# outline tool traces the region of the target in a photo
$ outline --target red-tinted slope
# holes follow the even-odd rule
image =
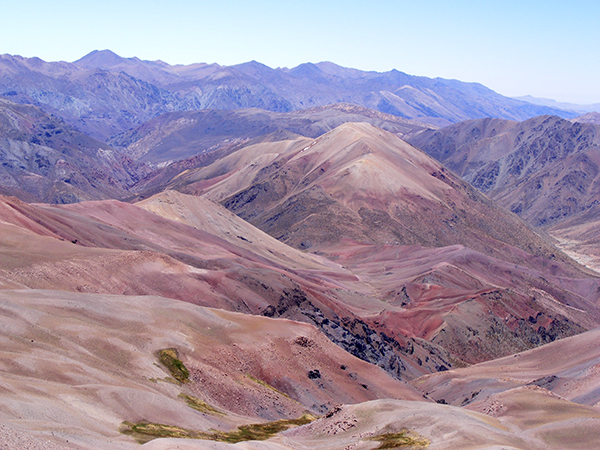
[[[520,248],[530,253],[559,259],[564,257],[520,220],[500,209],[465,183],[447,171],[438,163],[393,135],[370,125],[353,123],[343,125],[315,140],[302,139],[250,146],[218,160],[206,167],[182,173],[174,179],[171,185],[181,191],[205,196],[223,203],[227,208],[278,239],[298,248],[317,248],[337,243],[343,237],[366,243],[420,244],[426,246],[464,245],[475,250],[509,259],[516,257],[508,246]]]

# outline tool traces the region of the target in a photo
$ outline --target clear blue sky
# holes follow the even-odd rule
[[[362,0],[279,1],[263,0],[180,1],[136,0],[0,0],[0,52],[44,59],[73,61],[95,49],[110,49],[122,56],[164,60],[169,63],[217,62],[226,66],[255,59],[272,67],[292,67],[304,62],[331,61],[344,66],[368,70],[385,71],[395,68],[410,74],[480,82],[502,94],[511,96],[530,95],[577,103],[600,103],[600,0],[545,1],[529,0],[448,1]]]

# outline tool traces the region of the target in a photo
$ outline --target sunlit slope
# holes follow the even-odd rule
[[[212,429],[228,431],[243,423],[298,417],[308,410],[318,415],[341,402],[354,403],[379,398],[423,399],[416,390],[390,377],[380,369],[353,357],[332,343],[310,325],[209,309],[174,300],[149,296],[116,296],[31,290],[0,291],[0,339],[3,343],[0,353],[0,376],[3,388],[0,418],[8,426],[61,444],[80,445],[84,448],[135,448],[133,438],[118,433],[123,422],[147,421],[204,431]],[[161,358],[161,350],[172,349],[186,368],[187,375],[180,379]],[[196,399],[196,409],[189,406],[190,398]]]
[[[417,244],[436,247],[460,243],[476,250],[509,258],[514,256],[506,245],[517,247],[535,255],[563,258],[554,248],[516,217],[499,208],[422,152],[409,145],[394,135],[367,124],[352,123],[343,125],[315,140],[303,139],[261,144],[244,148],[205,167],[183,173],[172,182],[173,187],[184,192],[202,195],[219,202],[238,215],[280,240],[298,248],[322,247],[347,239],[368,243]]]

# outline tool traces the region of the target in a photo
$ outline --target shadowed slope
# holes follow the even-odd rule
[[[165,191],[150,198],[136,203],[137,206],[165,218],[179,222],[207,232],[238,246],[272,260],[285,267],[299,269],[302,265],[304,270],[326,270],[328,264],[334,269],[334,265],[324,258],[301,252],[284,244],[249,224],[219,204],[202,197],[185,195],[175,191]]]
[[[492,119],[484,119],[464,122],[438,130],[429,130],[407,139],[413,144],[434,157],[506,208],[516,213],[535,226],[554,224],[591,209],[600,194],[600,129],[596,124],[574,123],[552,116],[540,116],[521,123]]]

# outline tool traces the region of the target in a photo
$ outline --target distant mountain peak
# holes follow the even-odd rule
[[[567,102],[560,102],[553,99],[535,97],[530,95],[524,95],[526,96],[513,97],[518,100],[527,102],[536,105],[542,106],[583,113],[598,111],[600,111],[600,103],[592,104],[578,104]]]
[[[373,74],[377,72],[371,71],[366,72],[355,68],[347,68],[334,63],[330,61],[324,61],[315,64],[321,71],[331,75],[353,78],[359,78],[363,77],[368,74]]]
[[[94,50],[73,63],[81,66],[88,67],[98,67],[98,65],[113,65],[121,63],[125,58],[121,57],[112,51],[107,49],[102,50]]]
[[[289,70],[289,74],[295,77],[323,76],[326,73],[320,69],[317,65],[313,63],[308,62],[299,65]]]
[[[232,66],[231,67],[236,70],[251,76],[263,75],[267,74],[271,74],[275,72],[275,70],[266,65],[255,60],[252,60],[247,62]]]
[[[257,61],[231,66],[196,64],[173,66],[167,63],[117,55],[113,50],[93,50],[74,63],[45,63],[40,60],[24,60],[14,57],[0,57],[0,69],[3,75],[0,85],[0,92],[13,92],[31,97],[31,101],[57,114],[83,131],[104,140],[160,114],[183,110],[258,108],[279,112],[287,112],[342,102],[351,103],[400,117],[442,126],[468,119],[494,117],[521,120],[542,114],[554,114],[571,119],[578,114],[506,98],[479,84],[415,76],[396,70],[385,72],[366,71],[343,67],[331,62],[305,63],[291,69],[273,69]],[[82,108],[89,108],[91,116],[82,115]],[[99,78],[104,80],[101,86],[97,85]]]

